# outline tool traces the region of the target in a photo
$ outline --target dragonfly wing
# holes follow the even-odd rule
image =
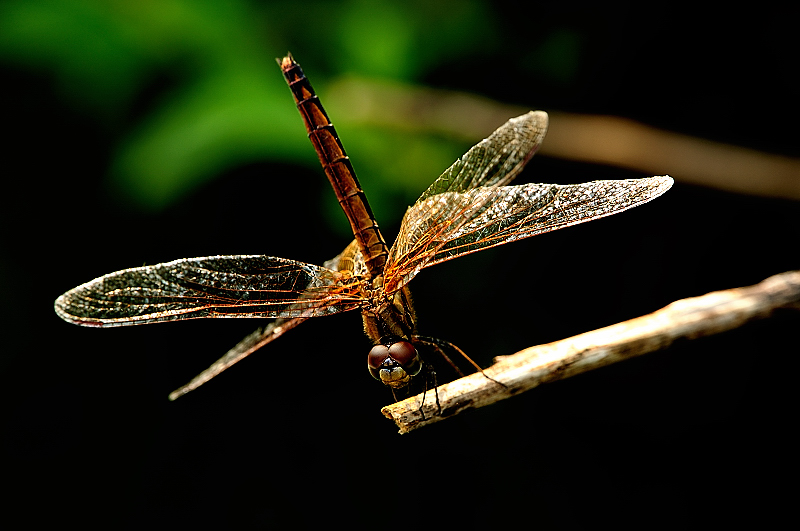
[[[170,393],[169,398],[173,400],[184,395],[202,385],[247,356],[264,346],[306,320],[306,318],[297,318],[287,319],[279,318],[264,327],[257,330],[242,340],[222,357],[201,373],[193,378],[189,383]]]
[[[667,176],[640,179],[597,181],[573,185],[532,184],[501,188],[484,206],[482,213],[453,233],[447,236],[447,241],[425,266],[429,266],[465,254],[611,215],[645,203],[665,193],[673,185],[673,179]]]
[[[433,196],[448,192],[465,192],[473,188],[499,186],[505,185],[515,178],[538,149],[546,133],[548,122],[548,114],[542,111],[532,111],[524,115],[511,119],[495,131],[491,135],[474,146],[434,181],[431,186],[418,198],[417,203],[423,202]]]
[[[365,277],[368,273],[368,269],[359,245],[357,240],[353,240],[341,253],[332,259],[325,262],[323,267],[336,271],[345,272],[351,276],[360,277]]]
[[[420,197],[404,216],[398,236],[390,250],[384,273],[384,289],[388,292],[396,291],[416,274],[447,240],[443,236],[457,231],[462,225],[482,212],[484,202],[491,199],[493,192],[516,177],[541,144],[547,129],[548,119],[547,114],[541,111],[534,111],[510,120],[485,139],[473,147],[441,175]]]
[[[69,291],[56,300],[55,309],[59,316],[72,323],[87,326],[119,326],[198,318],[235,317],[263,317],[304,318],[331,314],[354,309],[362,305],[361,281],[349,274],[302,262],[267,256],[215,256],[187,259],[120,271],[103,276]]]
[[[573,185],[533,184],[495,188],[474,189],[462,194],[447,193],[432,197],[427,202],[415,205],[405,216],[414,220],[414,233],[419,239],[416,245],[410,246],[408,254],[400,257],[386,274],[385,291],[391,293],[401,288],[422,268],[469,253],[614,214],[645,203],[665,193],[674,183],[670,176],[640,179],[597,181]],[[467,218],[456,226],[436,213],[436,203],[446,204],[452,201],[458,204],[475,203],[481,205],[478,209],[464,208],[457,215]]]
[[[294,318],[278,318],[246,337],[205,370],[196,376],[188,383],[169,394],[170,400],[174,400],[192,391],[210,380],[228,368],[282,335],[306,320],[303,316]],[[344,251],[334,258],[325,262],[324,267],[333,271],[348,272],[351,277],[354,272],[366,273],[366,266],[357,243],[354,239]]]

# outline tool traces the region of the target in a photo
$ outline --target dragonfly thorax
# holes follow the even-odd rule
[[[379,276],[372,285],[377,286],[371,294],[369,304],[363,308],[362,313],[365,331],[375,344],[368,356],[368,368],[373,377],[393,388],[400,388],[408,385],[412,377],[420,372],[422,363],[414,346],[408,340],[415,334],[416,320],[408,288],[404,288],[389,298],[385,297],[382,287],[382,280]]]
[[[367,304],[361,309],[365,332],[374,344],[382,343],[383,338],[389,337],[410,338],[416,332],[416,318],[411,301],[409,289],[404,288],[389,298],[385,297],[381,288],[371,291]]]

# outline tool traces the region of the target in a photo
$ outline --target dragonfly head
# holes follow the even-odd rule
[[[408,342],[396,337],[389,337],[381,340],[381,342],[373,347],[368,356],[368,368],[373,377],[393,388],[401,388],[407,385],[413,376],[418,375],[422,367],[422,362],[414,346]]]

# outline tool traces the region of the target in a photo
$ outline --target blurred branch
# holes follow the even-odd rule
[[[382,408],[382,414],[396,422],[401,434],[440,421],[472,408],[482,407],[513,396],[547,382],[555,381],[647,353],[664,349],[680,338],[692,339],[719,333],[739,327],[749,321],[768,317],[778,308],[800,309],[800,271],[790,271],[770,277],[756,285],[714,292],[698,297],[679,300],[651,314],[552,343],[531,347],[512,355],[497,357],[495,364],[484,370],[485,375],[477,373],[438,387],[437,392],[441,409],[439,413],[432,391],[428,392],[421,412],[422,394]]]
[[[720,143],[661,130],[625,118],[564,113],[545,109],[550,114],[550,129],[541,150],[542,154],[565,159],[618,166],[653,175],[671,174],[678,182],[697,184],[740,193],[800,200],[800,160],[793,158]],[[501,104],[489,99],[468,94],[346,77],[326,89],[326,100],[331,108],[338,106],[336,115],[350,121],[370,123],[402,129],[433,132],[474,142],[506,121],[509,117],[522,114],[532,109]]]

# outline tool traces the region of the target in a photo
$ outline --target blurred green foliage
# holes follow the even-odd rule
[[[109,176],[111,187],[128,201],[148,209],[161,209],[224,170],[254,161],[269,160],[317,165],[316,159],[274,58],[292,50],[325,103],[325,85],[347,73],[413,84],[441,64],[470,55],[497,32],[491,12],[478,0],[405,1],[371,0],[253,2],[245,0],[159,0],[134,2],[103,0],[8,0],[0,6],[0,60],[50,77],[65,101],[96,118],[115,144]],[[346,109],[327,108],[340,133],[376,212],[397,217],[434,178],[468,147],[463,142],[405,131],[391,131],[349,122]],[[560,66],[549,63],[545,52],[529,60],[555,70],[555,75],[567,75]],[[567,34],[550,46],[575,47]]]

